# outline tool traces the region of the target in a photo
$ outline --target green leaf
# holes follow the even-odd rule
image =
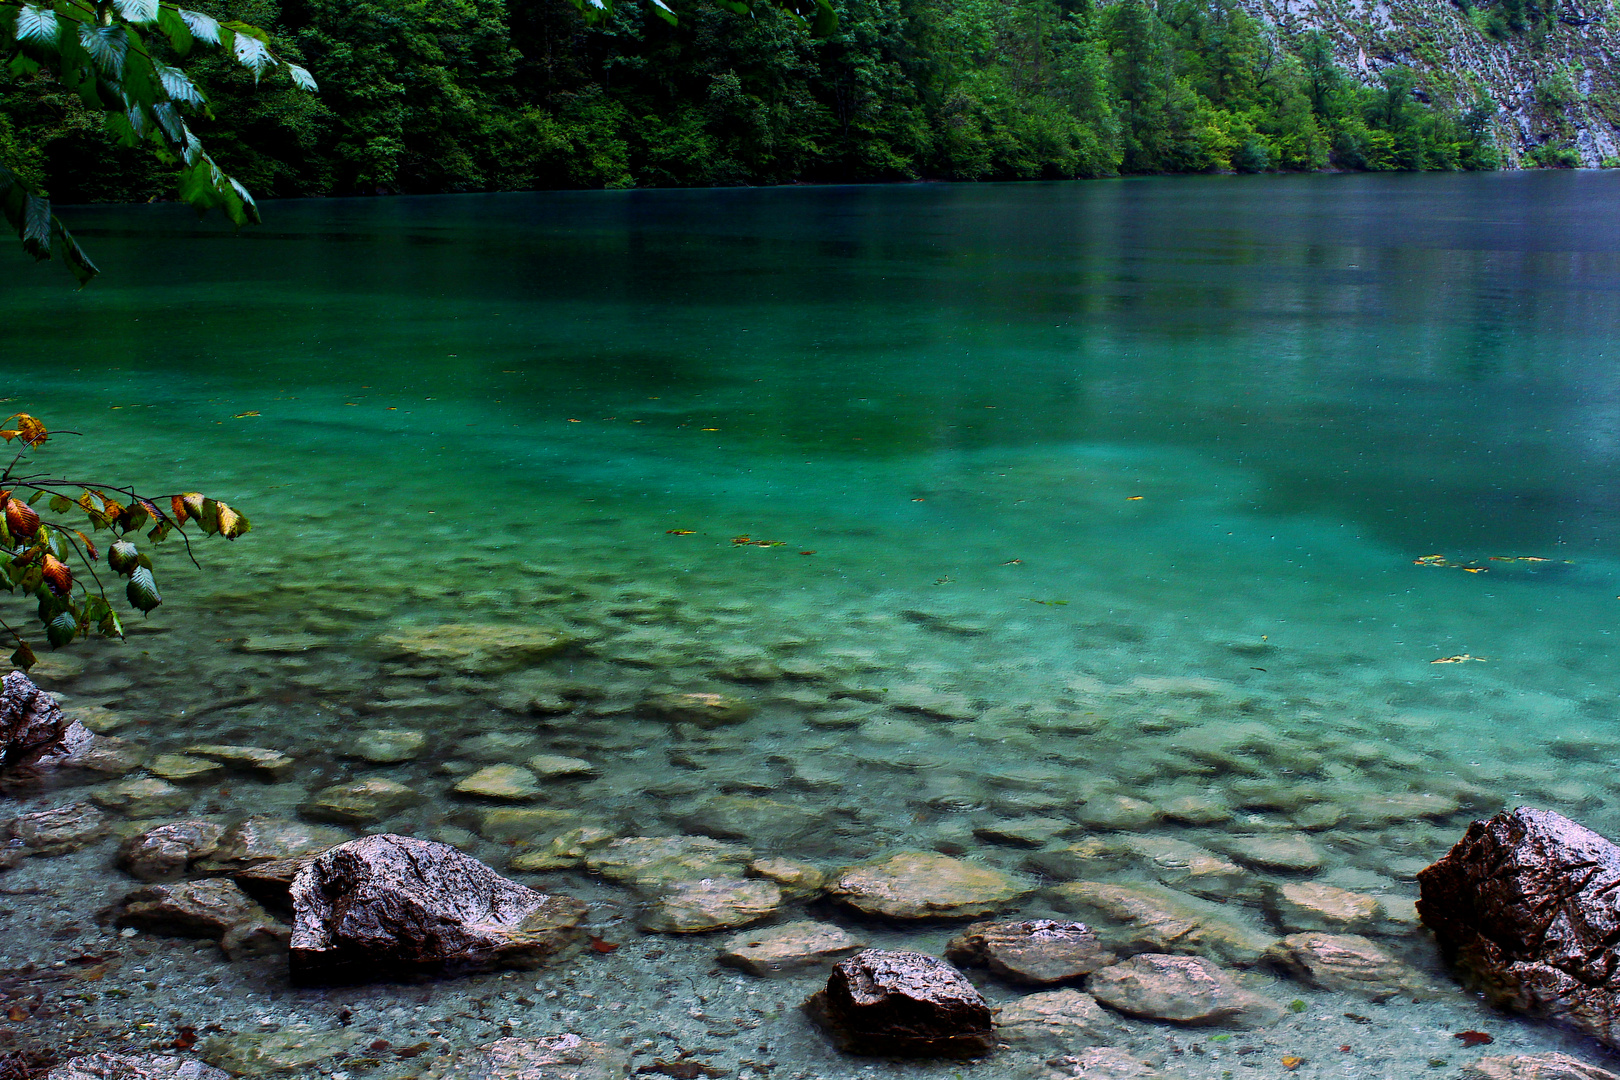
[[[652,0],[654,14],[669,24],[674,25],[678,23],[678,17],[672,8],[662,0]]]
[[[22,224],[19,232],[25,251],[39,260],[50,258],[51,217],[49,200],[30,193],[26,193]]]
[[[47,636],[53,648],[59,648],[68,644],[78,635],[78,621],[71,611],[63,611],[57,615],[46,624]]]
[[[215,45],[221,44],[221,28],[219,23],[210,16],[197,12],[184,9],[177,9],[177,14],[193,38]]]
[[[123,76],[129,40],[122,26],[92,26],[80,24],[78,36],[79,42],[101,71],[110,78],[116,80]]]
[[[39,661],[27,642],[19,641],[18,646],[10,656],[10,660],[14,666],[26,673]]]
[[[159,82],[164,92],[171,101],[186,105],[199,106],[204,103],[203,95],[197,90],[187,75],[181,69],[158,63],[155,68]]]
[[[163,602],[157,590],[151,570],[146,567],[138,567],[131,575],[126,588],[126,595],[131,606],[147,614]]]
[[[130,575],[138,566],[139,553],[136,545],[126,540],[120,540],[110,546],[107,557],[109,566],[114,572],[123,575]]]
[[[24,5],[17,15],[15,27],[15,36],[18,42],[32,41],[49,46],[54,46],[57,40],[59,28],[55,12],[47,7],[31,5]]]
[[[306,69],[296,64],[285,63],[294,86],[300,89],[314,92],[318,90],[317,82]]]
[[[182,58],[188,55],[193,45],[193,35],[186,22],[176,9],[163,5],[159,10],[158,23],[159,29],[166,36],[175,55]]]
[[[173,529],[172,523],[166,520],[160,522],[151,530],[147,534],[149,539],[154,543],[161,543],[167,538]]]
[[[49,509],[54,513],[64,513],[72,509],[75,504],[63,495],[52,495],[49,505]]]
[[[32,506],[36,504],[45,496],[46,492],[42,489],[36,489],[27,501],[27,505]]]
[[[126,21],[138,25],[151,24],[159,19],[159,0],[114,0],[114,5],[117,11]]]

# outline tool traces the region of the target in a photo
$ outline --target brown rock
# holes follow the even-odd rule
[[[147,882],[180,880],[192,863],[214,852],[223,833],[222,825],[201,819],[165,824],[128,838],[121,846],[116,858],[117,865],[132,876]]]
[[[966,1058],[986,1055],[996,1047],[991,1011],[985,999],[956,969],[934,957],[910,951],[867,950],[836,964],[826,987],[806,1002],[806,1010],[850,1053],[893,1056]]]
[[[981,922],[970,925],[946,946],[946,959],[961,966],[987,967],[994,975],[1014,983],[1048,985],[1077,979],[1114,962],[1117,958],[1101,945],[1095,932],[1083,923],[1043,919],[1007,923]]]
[[[1553,1052],[1536,1055],[1517,1055],[1484,1057],[1463,1066],[1463,1076],[1482,1080],[1620,1080],[1614,1073],[1588,1064],[1565,1054]]]
[[[1493,1004],[1565,1022],[1611,1046],[1620,1046],[1620,956],[1613,944],[1620,939],[1620,911],[1612,900],[1620,881],[1620,847],[1554,812],[1520,808],[1474,824],[1442,859],[1420,872],[1418,911],[1446,957]]]
[[[1340,931],[1361,932],[1378,927],[1385,913],[1378,898],[1315,882],[1297,882],[1282,885],[1271,897],[1270,907],[1284,929],[1291,932],[1304,931]]]
[[[534,968],[577,940],[585,906],[574,898],[544,894],[507,880],[483,864],[444,844],[382,833],[346,843],[323,853],[296,875],[291,892],[296,921],[291,946],[292,976],[297,983],[312,984],[361,981],[418,974],[456,974],[500,968]]]
[[[1242,988],[1229,974],[1202,957],[1143,953],[1113,967],[1104,968],[1091,976],[1087,987],[1098,1001],[1127,1015],[1194,1025],[1222,1024],[1243,1027],[1259,1027],[1274,1023],[1284,1015],[1283,1005]]]
[[[1299,933],[1281,939],[1267,953],[1265,959],[1288,969],[1307,984],[1326,990],[1356,992],[1378,1000],[1425,990],[1422,977],[1414,970],[1366,938],[1354,935],[1337,935],[1321,933]]]
[[[1028,994],[1008,1003],[999,1010],[996,1019],[998,1037],[1020,1049],[1043,1051],[1071,1049],[1093,1045],[1105,1045],[1120,1038],[1122,1026],[1117,1018],[1100,1007],[1092,996],[1072,989]]]

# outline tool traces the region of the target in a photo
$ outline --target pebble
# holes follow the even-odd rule
[[[588,777],[596,775],[598,770],[592,763],[583,759],[558,755],[540,754],[529,758],[525,763],[526,767],[542,779],[563,779]]]
[[[1153,826],[1159,820],[1159,810],[1149,802],[1129,796],[1117,794],[1107,794],[1087,800],[1076,816],[1080,823],[1092,829],[1107,830],[1139,830]]]
[[[229,1080],[230,1074],[197,1061],[177,1056],[156,1054],[128,1055],[99,1053],[75,1057],[50,1069],[44,1076],[44,1080]]]
[[[574,637],[558,630],[503,624],[473,624],[458,623],[405,629],[379,638],[379,646],[392,658],[404,658],[432,669],[462,671],[474,674],[499,674],[531,666],[560,652],[574,643]]]
[[[771,976],[805,969],[835,960],[866,947],[865,942],[841,928],[830,924],[807,921],[798,921],[739,934],[727,939],[718,952],[717,962],[759,976]]]

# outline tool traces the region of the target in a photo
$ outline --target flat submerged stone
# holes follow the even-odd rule
[[[1033,881],[981,865],[932,852],[903,852],[843,870],[834,876],[827,890],[835,899],[862,913],[900,919],[961,918],[980,917],[994,913],[1034,891]]]

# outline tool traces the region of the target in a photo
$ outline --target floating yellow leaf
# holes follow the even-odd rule
[[[1472,661],[1481,662],[1485,662],[1485,658],[1474,657],[1467,654],[1461,654],[1453,656],[1445,657],[1430,661],[1431,664],[1443,664],[1464,663]]]
[[[1127,501],[1140,501],[1145,498],[1142,496],[1133,496],[1127,497]]]
[[[690,535],[694,534],[695,530],[683,529],[672,529],[666,530],[666,534],[671,535]]]
[[[1304,1062],[1303,1058],[1295,1056],[1285,1056],[1281,1058],[1281,1063],[1284,1068],[1289,1071],[1296,1071]]]
[[[234,418],[242,418],[257,417],[261,415],[258,410],[252,410],[232,415]]]

